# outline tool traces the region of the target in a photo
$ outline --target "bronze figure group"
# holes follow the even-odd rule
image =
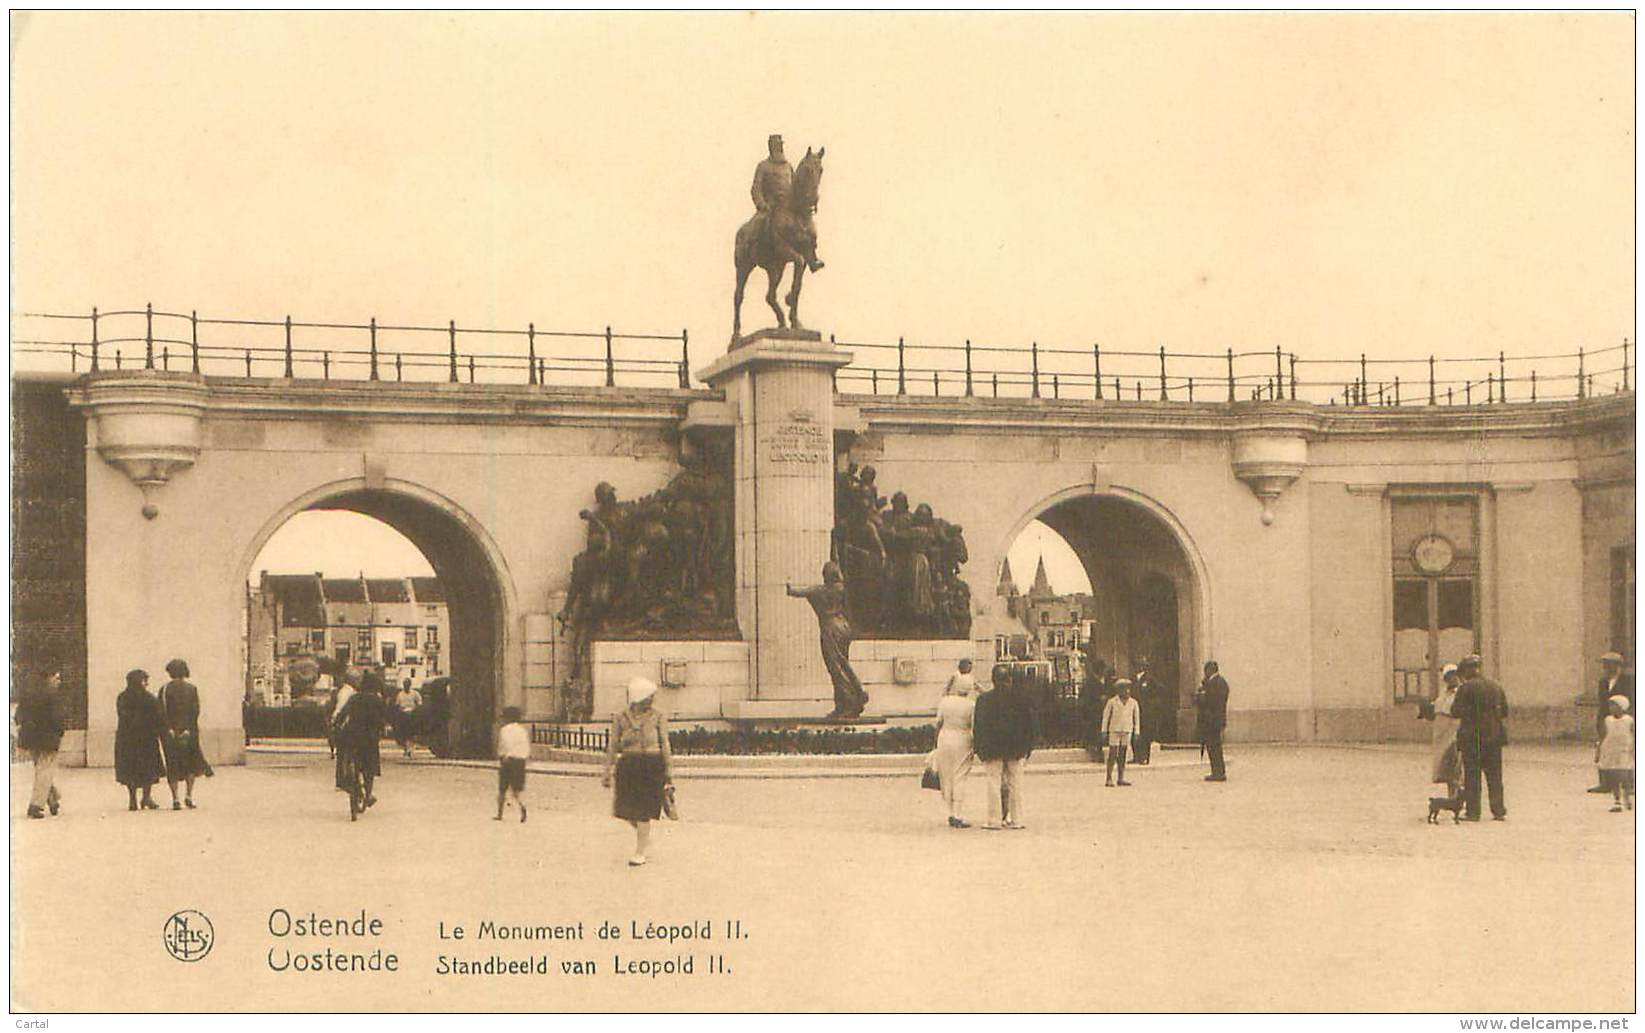
[[[614,486],[603,481],[595,489],[595,505],[578,513],[587,524],[585,549],[573,559],[570,588],[558,618],[570,637],[570,684],[586,678],[589,648],[593,638],[736,637],[734,586],[733,494],[729,477],[706,451],[698,451],[662,489],[632,501],[619,501]]]
[[[905,492],[895,492],[888,501],[878,493],[875,468],[852,465],[836,476],[835,515],[831,554],[843,572],[849,620],[859,636],[883,638],[969,638],[971,621],[970,589],[958,573],[968,557],[962,526],[936,518],[928,503],[911,508]]]

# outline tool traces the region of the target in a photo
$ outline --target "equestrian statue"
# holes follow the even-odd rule
[[[740,336],[740,311],[747,279],[756,266],[764,269],[767,279],[766,301],[776,316],[778,328],[800,328],[798,305],[804,273],[823,270],[824,264],[817,256],[814,218],[825,147],[808,151],[796,169],[785,159],[781,135],[769,136],[769,156],[756,167],[751,193],[757,212],[736,233],[734,255],[736,282],[732,341]],[[775,297],[786,266],[793,265],[790,289],[786,295],[787,317]]]

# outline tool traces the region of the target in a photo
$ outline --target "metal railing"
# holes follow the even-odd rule
[[[670,335],[614,332],[610,327],[592,331],[543,330],[532,323],[517,329],[460,327],[454,319],[441,326],[380,323],[374,318],[363,323],[215,318],[146,307],[140,310],[91,311],[84,314],[24,313],[13,318],[13,367],[66,368],[72,372],[130,369],[166,370],[224,376],[345,380],[587,386],[690,387],[689,334],[685,331]]]
[[[1105,348],[1098,343],[1086,348],[984,345],[967,340],[961,345],[842,341],[830,341],[855,353],[853,365],[836,372],[836,386],[841,392],[883,395],[1151,402],[1214,402],[1295,400],[1342,406],[1466,405],[1574,399],[1633,390],[1634,362],[1630,340],[1609,348],[1527,356],[1424,357],[1407,359],[1305,359],[1279,348],[1264,351],[1172,352],[1163,347],[1146,351]]]
[[[1493,404],[1577,399],[1634,390],[1633,344],[1526,356],[1493,355],[1456,357],[1307,359],[1280,348],[1259,351],[1086,348],[984,344],[889,343],[837,340],[830,341],[855,353],[853,364],[834,374],[838,391],[874,395],[1200,403],[1291,400],[1350,407]],[[13,318],[14,367],[64,368],[74,372],[137,368],[194,372],[219,376],[385,381],[688,388],[691,384],[689,334],[649,334],[538,329],[534,323],[516,329],[392,324],[213,318],[144,308],[79,314],[25,313]]]

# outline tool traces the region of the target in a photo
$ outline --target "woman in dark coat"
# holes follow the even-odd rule
[[[195,808],[192,795],[196,777],[200,775],[210,776],[214,773],[204,758],[200,742],[199,719],[200,707],[198,689],[187,680],[190,672],[185,660],[174,659],[165,666],[171,680],[160,690],[159,701],[164,718],[165,729],[162,741],[167,781],[172,797],[172,809]],[[185,797],[180,805],[177,794],[179,780],[185,783]]]
[[[115,740],[115,772],[117,781],[128,788],[129,810],[159,809],[150,792],[164,772],[160,742],[166,723],[158,701],[147,689],[149,677],[145,670],[133,669],[126,677],[126,689],[116,698],[117,726]]]

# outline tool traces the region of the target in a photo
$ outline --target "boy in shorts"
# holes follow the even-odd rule
[[[527,819],[527,809],[522,796],[525,787],[526,763],[530,753],[530,733],[521,722],[520,708],[509,706],[502,711],[502,724],[498,736],[499,776],[498,780],[497,811],[494,820],[502,821],[506,797],[511,793],[520,810],[520,820],[523,824]]]

